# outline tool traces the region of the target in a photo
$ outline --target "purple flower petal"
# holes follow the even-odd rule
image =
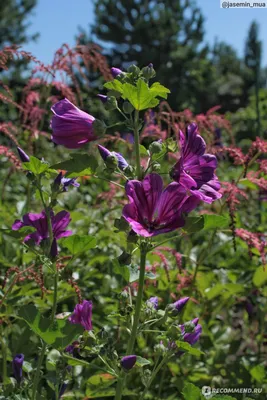
[[[132,369],[134,366],[137,360],[137,356],[135,355],[130,355],[123,357],[121,360],[121,365],[124,369],[128,371]]]
[[[60,144],[68,148],[73,149],[81,147],[86,143],[96,139],[93,132],[93,122],[95,118],[81,110],[73,104],[68,100],[68,99],[64,99],[55,104],[51,109],[54,115],[51,121],[51,127],[53,131],[52,139],[56,144]]]

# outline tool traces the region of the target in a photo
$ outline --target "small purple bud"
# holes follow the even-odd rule
[[[185,333],[184,337],[184,341],[189,343],[190,345],[194,345],[199,339],[202,332],[202,326],[199,324],[197,324],[195,328],[194,332],[190,333]]]
[[[153,68],[153,63],[149,63],[148,66],[149,68]]]
[[[63,175],[61,171],[57,176],[54,181],[54,183],[56,186],[60,186]]]
[[[56,239],[54,238],[51,246],[50,253],[50,254],[52,258],[56,258],[58,254],[58,250],[57,243]]]
[[[67,387],[67,383],[63,382],[63,383],[60,388],[59,394],[59,398],[61,398],[61,397],[64,393]]]
[[[130,355],[123,357],[121,360],[121,365],[124,369],[128,371],[132,369],[134,366],[137,360],[137,359],[136,355]]]
[[[22,162],[29,162],[30,160],[29,156],[19,147],[17,147],[17,150],[20,158]]]
[[[186,298],[183,298],[179,300],[174,303],[173,304],[173,305],[178,312],[180,312],[182,310],[189,299],[189,297],[184,297]]]
[[[105,104],[107,102],[108,98],[109,97],[101,94],[97,94],[97,96],[102,103]]]
[[[113,77],[114,78],[115,78],[122,73],[124,72],[118,68],[112,67],[111,69],[111,73]]]
[[[148,299],[146,303],[148,304],[152,304],[155,310],[157,310],[158,306],[158,297],[152,297]]]
[[[24,354],[17,354],[13,359],[12,363],[12,367],[14,376],[18,383],[20,383],[22,379],[22,368],[24,360]]]
[[[107,157],[111,155],[111,153],[108,149],[101,145],[98,145],[98,149],[101,156],[104,161],[108,158]]]
[[[128,166],[128,164],[127,162],[121,154],[116,152],[110,152],[108,149],[101,145],[98,145],[98,149],[101,156],[104,161],[106,161],[109,156],[115,156],[117,160],[119,169],[123,170],[124,169]]]

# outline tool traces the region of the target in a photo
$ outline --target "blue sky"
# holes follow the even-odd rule
[[[40,32],[40,37],[36,43],[30,43],[24,46],[24,49],[30,51],[41,61],[47,63],[51,62],[55,51],[64,43],[72,45],[75,43],[74,38],[78,31],[79,26],[89,31],[89,24],[93,22],[94,18],[93,7],[93,0],[39,0],[33,16],[31,18],[32,23],[29,30],[33,33]],[[240,55],[243,55],[244,45],[244,39],[246,36],[249,25],[254,19],[260,24],[260,36],[262,40],[266,39],[263,44],[263,65],[267,67],[267,8],[263,9],[220,9],[220,0],[195,0],[202,10],[205,17],[205,29],[206,33],[205,37],[206,41],[213,44],[216,37],[234,46]]]

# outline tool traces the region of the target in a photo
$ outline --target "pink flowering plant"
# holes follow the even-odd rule
[[[67,97],[51,106],[51,141],[62,150],[62,160],[49,162],[50,154],[41,159],[30,155],[22,148],[17,149],[28,184],[27,200],[10,226],[1,231],[12,243],[19,239],[20,247],[16,256],[17,263],[23,265],[22,271],[16,266],[5,279],[1,305],[19,325],[18,331],[31,336],[36,348],[32,359],[24,357],[23,338],[18,342],[16,354],[3,353],[3,394],[11,399],[25,399],[96,398],[126,399],[138,395],[140,400],[154,398],[154,388],[160,376],[157,398],[162,398],[166,366],[181,379],[174,390],[192,395],[190,399],[202,398],[198,388],[191,383],[183,385],[187,365],[197,364],[200,372],[206,360],[205,352],[199,344],[203,329],[204,310],[196,296],[196,279],[200,282],[202,297],[206,288],[205,269],[200,270],[206,257],[216,243],[216,234],[221,230],[230,233],[229,222],[235,242],[238,238],[264,258],[264,248],[259,237],[251,236],[243,229],[235,229],[235,211],[238,200],[237,185],[241,179],[248,185],[249,179],[244,174],[264,151],[257,151],[248,159],[242,161],[244,167],[235,183],[225,182],[221,183],[216,171],[222,153],[207,145],[196,122],[186,123],[181,131],[179,123],[173,123],[173,136],[165,135],[147,115],[159,106],[161,100],[166,100],[170,91],[158,82],[150,83],[156,74],[151,64],[141,69],[132,64],[126,72],[116,68],[111,69],[112,79],[104,84],[105,93],[97,96],[112,118],[112,123],[98,119],[74,105]],[[187,257],[192,264],[195,259],[193,236],[203,231],[212,231],[208,245],[201,247],[192,275],[182,274],[182,263]],[[114,127],[122,126],[122,135],[127,130],[128,138],[121,154],[111,139]],[[27,285],[24,294],[9,300],[10,293],[25,279],[26,272],[42,291]],[[166,254],[175,258],[180,274],[179,284],[173,294],[174,272],[168,270]],[[84,230],[83,220],[85,211],[81,207],[79,192],[84,196],[91,225]],[[12,380],[7,381],[7,358],[12,358]],[[98,269],[106,263],[112,267],[99,277]],[[12,301],[18,301],[16,312],[12,313]],[[108,285],[113,292],[112,300],[106,294]],[[74,294],[78,296],[75,306],[69,301]],[[94,195],[96,199],[96,209],[89,206]],[[87,262],[90,266],[88,276],[83,272]],[[159,258],[165,268],[156,270]],[[233,146],[223,150],[235,155]],[[82,291],[76,283],[84,279]],[[102,190],[105,184],[110,185],[111,191]],[[98,292],[94,287],[94,278],[99,284]],[[211,282],[213,278],[207,271],[207,281]],[[205,324],[206,334],[208,338],[210,328]],[[177,366],[178,362],[184,365],[184,371]],[[252,179],[261,179],[262,175],[255,175]],[[229,207],[230,219],[225,212]],[[219,293],[222,286],[215,289]]]

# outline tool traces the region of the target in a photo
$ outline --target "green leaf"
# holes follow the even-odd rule
[[[104,87],[109,90],[114,90],[122,94],[123,92],[123,85],[119,80],[115,79],[113,80],[108,82],[104,84]]]
[[[148,360],[139,356],[137,356],[136,363],[137,366],[142,367],[150,364],[152,363]]]
[[[161,97],[165,99],[167,99],[167,96],[170,92],[170,90],[162,85],[158,82],[154,82],[150,89],[150,93],[153,93],[155,97],[157,96]]]
[[[32,227],[28,227],[26,226],[17,231],[13,231],[12,229],[0,229],[0,233],[1,231],[2,233],[17,239],[23,239],[28,235],[36,230],[36,229]]]
[[[186,220],[185,224],[183,228],[187,233],[194,233],[199,231],[203,229],[204,227],[204,217],[202,216],[198,216],[200,217],[187,217]]]
[[[139,151],[141,156],[148,156],[148,152],[146,148],[144,147],[146,146],[140,145],[139,146]]]
[[[80,325],[72,324],[67,320],[56,320],[52,325],[50,319],[43,317],[34,305],[27,305],[20,308],[18,314],[21,318],[25,320],[32,330],[34,332],[43,340],[50,345],[57,349],[65,348],[69,344],[74,341],[77,336],[83,333],[84,329]]]
[[[215,229],[220,229],[225,228],[229,226],[229,219],[226,217],[218,215],[212,214],[213,215],[206,214],[202,216],[204,219],[204,230]]]
[[[252,376],[257,382],[261,383],[263,382],[266,375],[265,368],[263,365],[258,365],[254,367],[250,370],[251,377]]]
[[[195,356],[199,356],[205,353],[203,353],[203,352],[198,349],[192,347],[189,343],[181,341],[177,341],[175,342],[179,349],[180,350],[184,350],[190,354]]]
[[[184,399],[185,400],[199,400],[201,395],[200,389],[193,384],[189,382],[186,382],[183,388],[182,395],[183,393]]]
[[[71,155],[72,158],[70,159],[54,165],[51,167],[54,169],[66,170],[67,172],[66,177],[72,178],[75,177],[87,175],[90,175],[94,173],[98,165],[97,160],[92,154],[85,154],[75,153]]]
[[[260,287],[264,285],[267,281],[267,268],[265,268],[262,266],[261,266],[257,268],[253,276],[253,283],[256,287]]]
[[[33,156],[30,156],[30,161],[28,162],[23,163],[23,165],[24,169],[25,169],[32,172],[36,175],[42,174],[42,173],[46,171],[50,168],[49,164],[46,163],[41,161],[37,158]]]
[[[96,241],[95,237],[89,235],[85,235],[81,236],[76,234],[71,236],[70,236],[61,240],[62,245],[68,249],[71,253],[73,255],[77,255],[77,254],[85,252],[92,248],[96,247]]]

